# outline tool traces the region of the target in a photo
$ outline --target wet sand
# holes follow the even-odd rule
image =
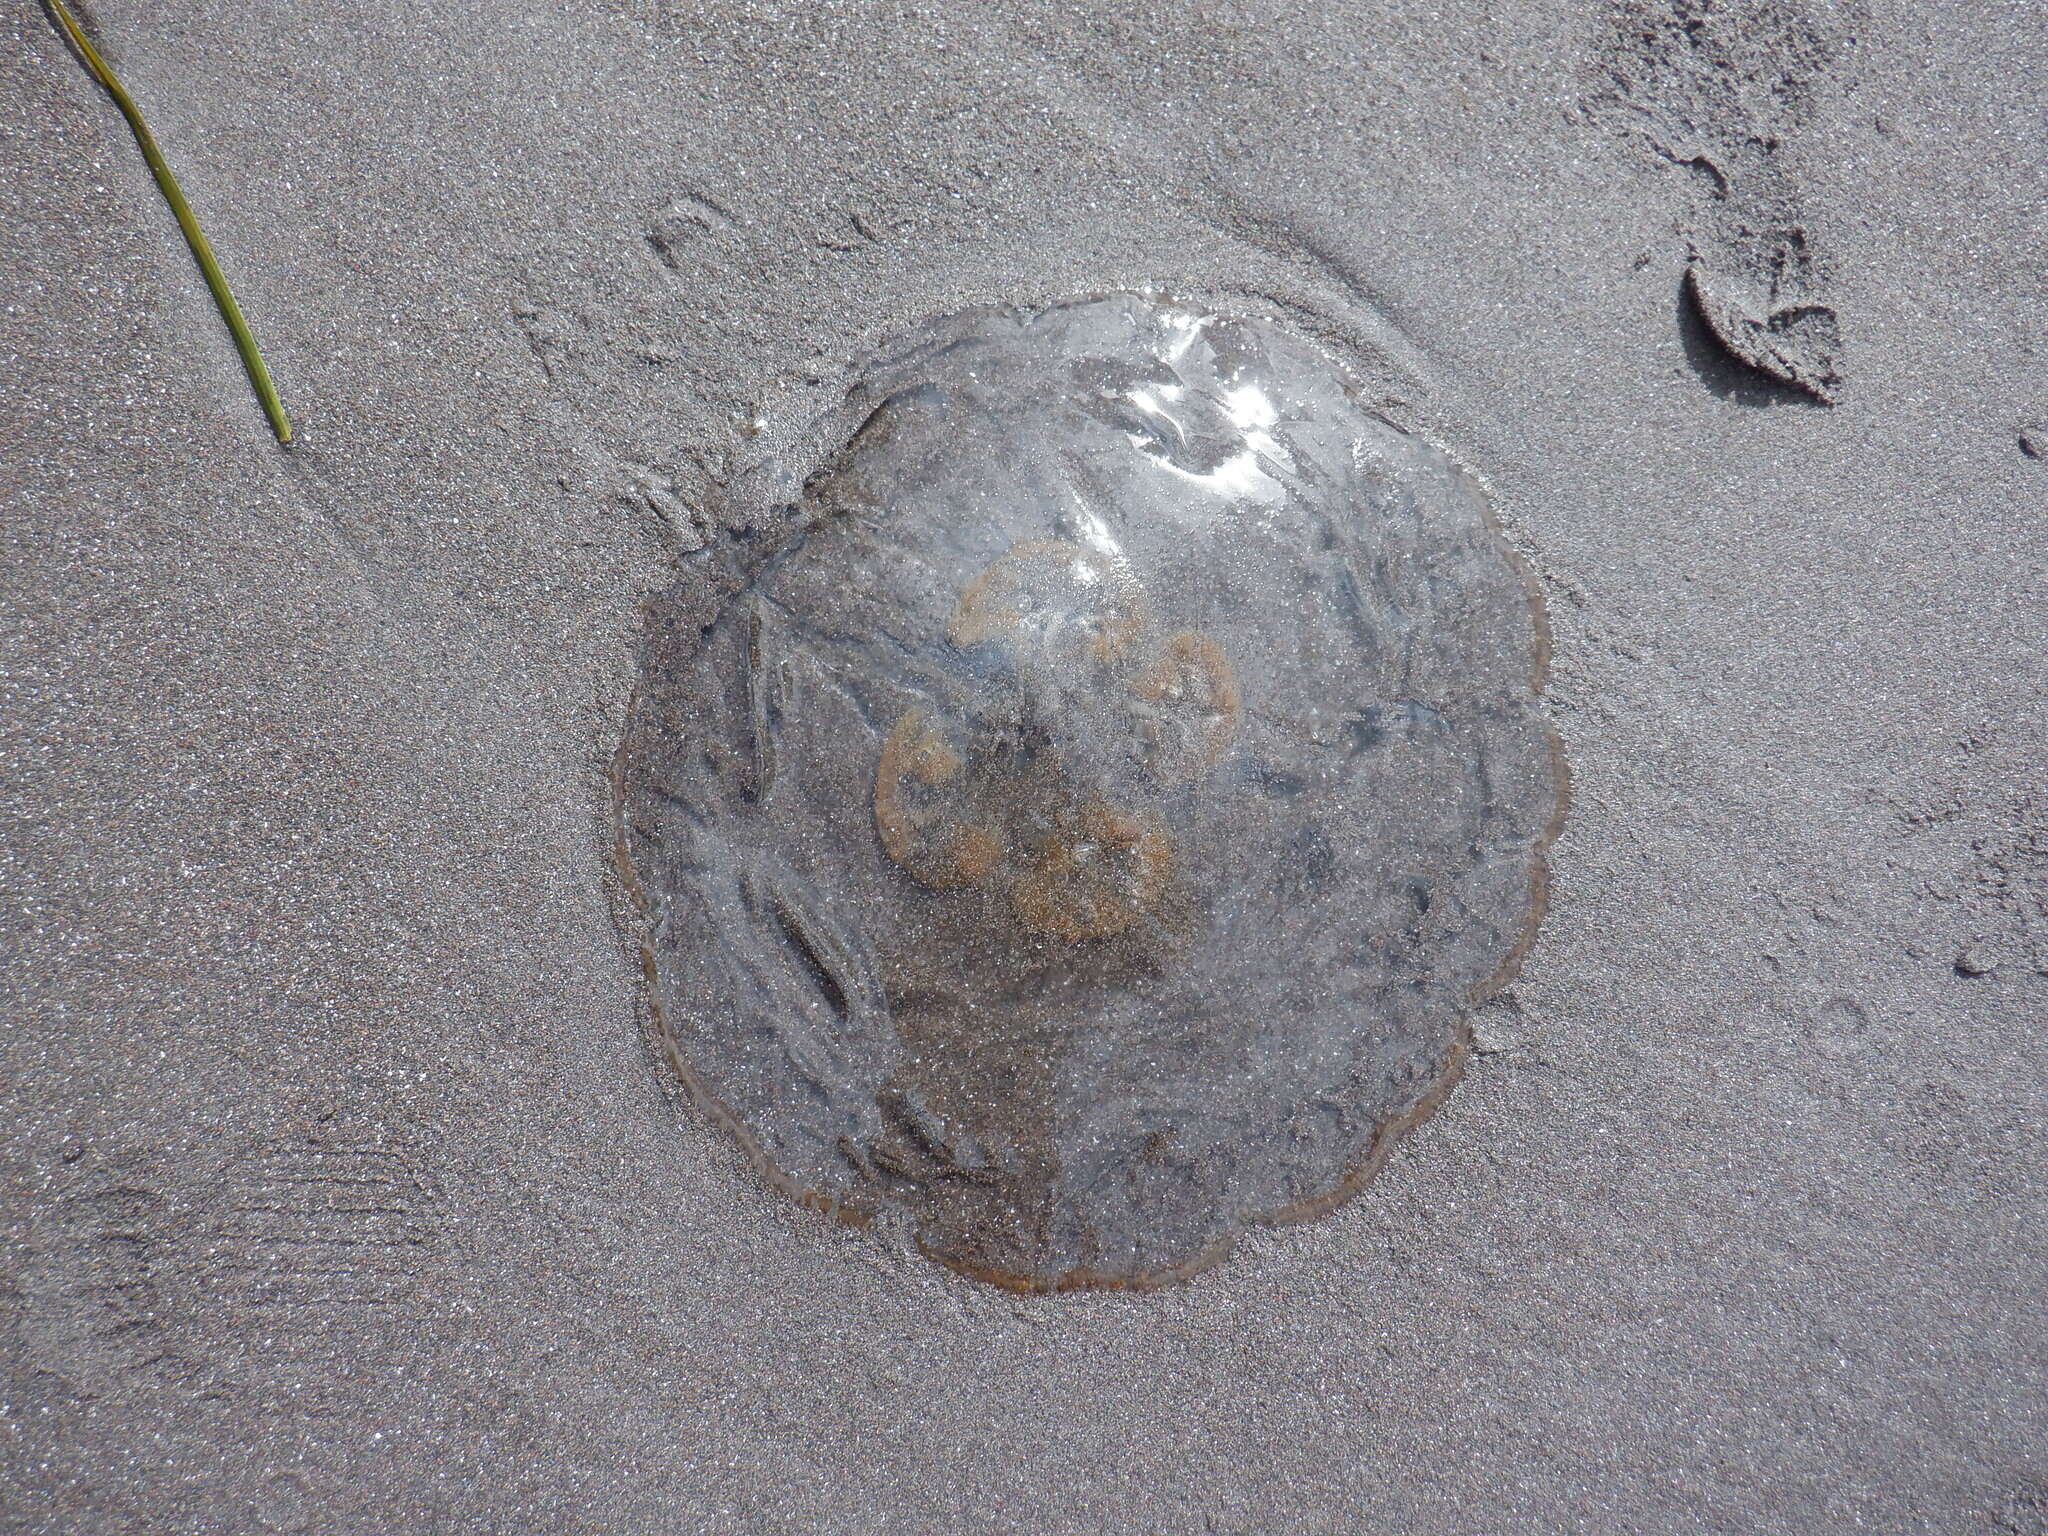
[[[406,16],[342,0],[216,17],[99,0],[95,29],[161,139],[260,337],[302,441],[277,449],[199,277],[118,115],[36,11],[0,22],[0,144],[13,216],[0,222],[0,750],[8,1003],[0,1062],[0,1530],[25,1531],[1987,1532],[2048,1532],[2042,1019],[2048,1011],[2048,593],[2042,54],[2023,7],[1534,5],[746,6],[593,0]],[[1250,1236],[1221,1268],[1147,1295],[1009,1296],[775,1196],[657,1060],[611,848],[608,772],[632,684],[641,606],[718,527],[715,492],[842,392],[863,356],[939,312],[1140,285],[1270,297],[1352,362],[1383,411],[1476,468],[1542,585],[1556,639],[1550,703],[1575,779],[1543,933],[1510,991],[1479,1011],[1465,1081],[1357,1200],[1319,1222]]]

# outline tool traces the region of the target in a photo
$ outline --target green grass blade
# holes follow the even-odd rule
[[[138,108],[77,23],[62,0],[46,0],[76,50],[123,114],[199,265],[215,301],[231,331],[246,370],[280,444],[289,444],[294,434],[251,331],[199,225]]]

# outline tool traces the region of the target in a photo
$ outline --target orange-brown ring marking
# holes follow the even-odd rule
[[[1143,601],[1107,556],[1086,547],[1061,540],[1030,540],[1017,543],[978,574],[962,591],[947,627],[948,642],[963,651],[1022,625],[1023,615],[1006,595],[1004,587],[1021,582],[1021,573],[1036,561],[1054,567],[1080,562],[1097,572],[1104,588],[1102,629],[1089,642],[1090,655],[1103,662],[1116,661],[1141,635],[1147,624]]]
[[[912,708],[901,716],[883,745],[875,776],[874,813],[878,834],[890,858],[924,885],[934,889],[951,889],[984,881],[1001,862],[1007,850],[1000,834],[988,826],[971,823],[953,826],[950,835],[921,828],[903,801],[905,780],[934,788],[957,779],[964,765],[960,755],[921,709]],[[925,846],[937,841],[936,850]]]
[[[1109,937],[1124,931],[1155,906],[1166,888],[1172,867],[1172,842],[1156,819],[1122,810],[1099,799],[1090,802],[1041,848],[1035,867],[1019,876],[1012,889],[1012,908],[1026,928],[1070,942]],[[1113,849],[1115,867],[1106,874],[1083,854],[1088,847]]]
[[[1199,767],[1213,767],[1226,752],[1239,727],[1242,714],[1241,689],[1223,647],[1211,637],[1198,631],[1180,630],[1166,639],[1163,653],[1132,683],[1133,691],[1148,702],[1170,705],[1188,704],[1211,717],[1202,724]]]

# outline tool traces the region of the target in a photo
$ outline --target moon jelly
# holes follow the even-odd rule
[[[805,447],[736,482],[727,522],[741,530],[654,603],[617,777],[621,864],[646,916],[645,952],[661,1042],[686,1083],[785,1192],[853,1221],[900,1210],[931,1257],[1019,1290],[1158,1284],[1214,1264],[1244,1227],[1320,1214],[1353,1193],[1458,1075],[1471,1005],[1505,983],[1533,936],[1564,793],[1562,765],[1537,700],[1546,650],[1541,610],[1474,482],[1439,451],[1374,416],[1338,365],[1276,319],[1127,293],[1036,310],[985,309],[942,320],[875,365]]]

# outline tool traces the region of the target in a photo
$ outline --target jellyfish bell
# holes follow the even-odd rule
[[[1338,365],[1275,317],[1123,293],[1035,310],[983,309],[943,319],[874,364],[810,443],[764,472],[799,491],[770,533],[741,547],[716,590],[695,567],[652,609],[617,775],[621,863],[638,898],[660,1038],[680,1075],[783,1190],[853,1220],[900,1211],[930,1255],[964,1272],[1021,1289],[1156,1285],[1213,1263],[1245,1227],[1324,1211],[1363,1184],[1394,1135],[1429,1111],[1456,1076],[1470,1007],[1511,973],[1541,915],[1544,852],[1561,819],[1564,771],[1540,702],[1542,613],[1474,482],[1436,449],[1374,417]]]

